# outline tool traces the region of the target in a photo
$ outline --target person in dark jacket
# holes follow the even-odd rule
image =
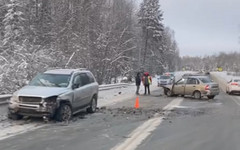
[[[142,76],[142,81],[145,88],[145,92],[144,95],[148,94],[147,93],[147,91],[149,96],[150,94],[150,86],[152,83],[152,78],[147,71],[146,73],[145,71],[143,78]]]
[[[137,89],[136,90],[136,94],[139,95],[139,91],[141,82],[140,72],[139,74],[138,72],[135,78],[136,85]]]

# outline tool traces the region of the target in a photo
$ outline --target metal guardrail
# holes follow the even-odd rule
[[[114,84],[100,85],[99,87],[99,91],[101,91],[113,89],[125,87],[132,85],[130,84],[124,83],[120,83],[118,84]],[[8,103],[8,99],[12,96],[11,94],[8,94],[4,95],[0,95],[0,105],[6,105]]]
[[[0,105],[4,105],[7,104],[7,100],[13,95],[8,94],[6,95],[0,95]]]

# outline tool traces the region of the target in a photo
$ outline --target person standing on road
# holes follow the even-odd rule
[[[149,96],[150,94],[150,84],[152,83],[152,79],[148,72],[145,72],[143,78],[142,76],[142,81],[145,88],[145,92],[144,95],[148,94],[147,93],[147,91]]]
[[[136,95],[139,95],[139,92],[141,81],[140,73],[138,72],[135,78],[136,86],[137,87],[136,91]]]

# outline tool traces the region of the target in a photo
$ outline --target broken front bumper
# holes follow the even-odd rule
[[[28,104],[24,104],[16,102],[9,102],[9,104],[8,108],[11,113],[13,113],[25,116],[40,117],[52,117],[54,114],[56,109],[56,105],[54,104],[41,103],[37,105],[35,103],[34,105]]]

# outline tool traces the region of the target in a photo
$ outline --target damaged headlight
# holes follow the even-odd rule
[[[13,95],[10,99],[10,102],[19,102],[19,99],[17,95]]]
[[[53,97],[46,98],[44,101],[47,105],[51,105],[56,104],[57,96],[53,96]]]

